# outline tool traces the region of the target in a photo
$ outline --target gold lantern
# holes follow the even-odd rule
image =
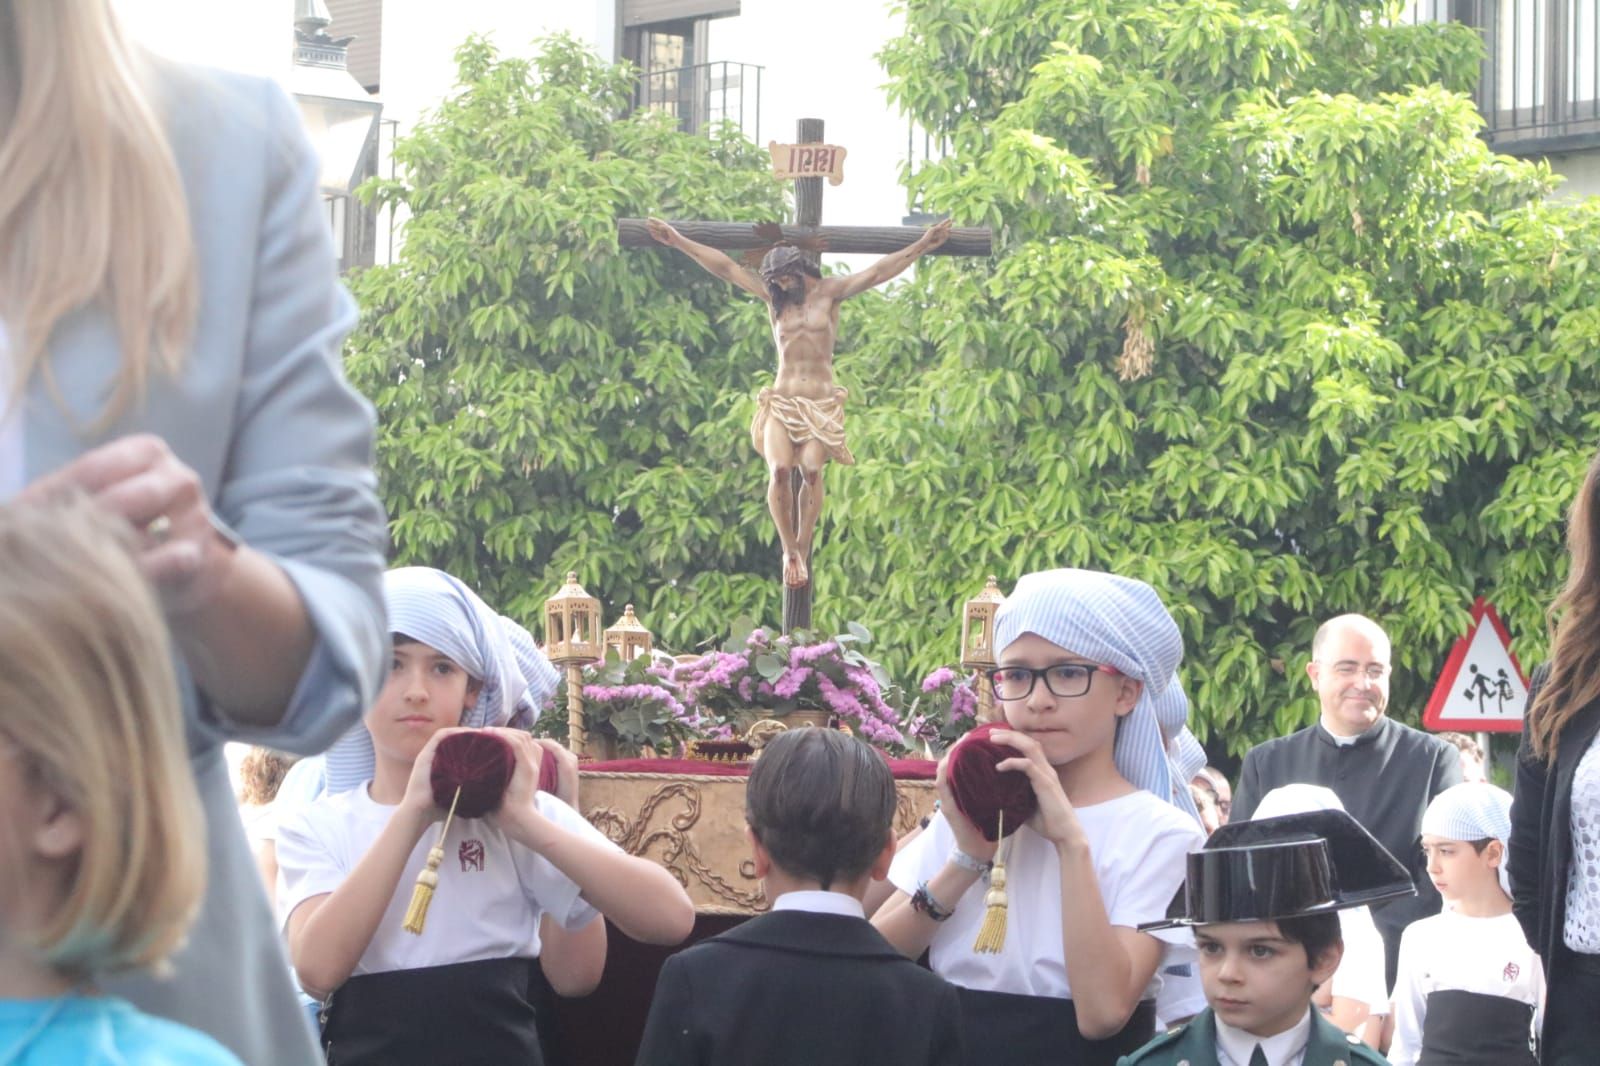
[[[604,630],[604,647],[608,653],[614,651],[622,662],[629,662],[641,656],[648,656],[652,650],[652,636],[649,630],[640,623],[635,615],[633,605],[628,604],[618,622]]]
[[[546,602],[546,654],[552,663],[567,668],[569,718],[569,747],[574,753],[584,754],[587,738],[583,721],[582,666],[602,659],[604,651],[601,632],[601,604],[578,584],[576,573],[570,572],[562,588]]]
[[[988,721],[994,718],[994,695],[986,675],[996,664],[996,649],[994,645],[995,621],[999,607],[1004,601],[995,576],[990,575],[982,592],[964,604],[961,643],[961,664],[964,670],[976,670],[981,674],[977,689],[979,721]]]

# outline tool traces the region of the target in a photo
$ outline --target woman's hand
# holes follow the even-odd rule
[[[235,561],[235,547],[218,531],[198,474],[176,457],[163,439],[150,433],[120,437],[88,452],[29,486],[18,499],[25,503],[77,489],[90,495],[100,506],[128,521],[138,534],[138,562],[146,576],[158,588],[168,609],[180,614],[206,606],[223,585]]]
[[[967,737],[963,737],[939,762],[936,772],[936,786],[940,803],[940,811],[950,826],[959,850],[981,862],[992,861],[998,848],[998,841],[988,841],[979,829],[957,806],[949,783],[948,766],[951,756]]]
[[[1071,804],[1066,796],[1056,769],[1048,762],[1039,743],[1034,738],[1013,730],[997,730],[989,734],[990,741],[1015,748],[1022,756],[1001,760],[996,769],[1025,773],[1038,800],[1038,811],[1029,821],[1034,829],[1059,847],[1085,843],[1084,832]]]

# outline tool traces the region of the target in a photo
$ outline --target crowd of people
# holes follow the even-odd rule
[[[525,728],[557,677],[528,634],[455,576],[421,566],[384,570],[384,520],[372,471],[373,410],[343,379],[339,348],[357,313],[337,278],[312,155],[288,99],[265,82],[156,61],[123,41],[106,0],[0,1],[0,815],[0,1063],[449,1064],[576,1061],[549,1045],[549,997],[589,994],[606,968],[608,927],[646,944],[679,945],[693,934],[694,907],[667,869],[622,850],[579,815],[576,757]],[[1471,738],[1430,736],[1388,716],[1393,650],[1381,624],[1355,613],[1328,619],[1306,652],[1319,721],[1250,750],[1231,783],[1188,732],[1179,627],[1153,587],[1092,569],[1022,575],[995,618],[994,719],[980,732],[1022,813],[992,821],[951,767],[979,751],[975,733],[938,764],[938,809],[911,835],[894,838],[895,785],[884,759],[859,739],[826,729],[793,730],[771,742],[749,773],[745,810],[751,858],[772,910],[671,956],[660,972],[637,1061],[643,1066],[764,1063],[1213,1064],[1283,1066],[1595,1063],[1600,1050],[1600,456],[1577,492],[1550,662],[1535,673],[1513,796],[1492,785]],[[439,794],[453,736],[496,737],[504,787],[479,811]],[[238,806],[220,752],[227,740],[253,745]]]

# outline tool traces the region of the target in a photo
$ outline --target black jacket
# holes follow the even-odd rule
[[[958,1066],[963,1060],[959,1004],[955,987],[901,955],[865,919],[787,910],[760,916],[670,957],[660,972],[636,1066]]]
[[[1515,913],[1529,943],[1539,954],[1549,981],[1552,964],[1564,950],[1563,933],[1571,851],[1571,796],[1575,771],[1600,728],[1600,700],[1581,708],[1560,733],[1554,767],[1530,753],[1526,729],[1518,754],[1509,856]],[[1546,666],[1534,672],[1529,698],[1530,707],[1548,675]]]
[[[1248,819],[1268,791],[1289,783],[1323,785],[1336,793],[1348,812],[1409,870],[1419,895],[1372,908],[1373,919],[1384,939],[1388,957],[1388,976],[1392,985],[1402,930],[1415,919],[1440,912],[1442,902],[1428,875],[1420,847],[1420,824],[1427,805],[1439,792],[1462,781],[1458,750],[1444,740],[1385,717],[1350,745],[1341,746],[1318,724],[1256,746],[1245,756],[1231,814],[1233,820]]]

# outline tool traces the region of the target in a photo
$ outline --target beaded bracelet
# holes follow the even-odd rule
[[[918,884],[916,892],[912,896],[910,902],[913,909],[925,915],[935,922],[940,923],[946,921],[953,915],[954,911],[945,907],[934,898],[929,890],[928,882],[923,881]]]

